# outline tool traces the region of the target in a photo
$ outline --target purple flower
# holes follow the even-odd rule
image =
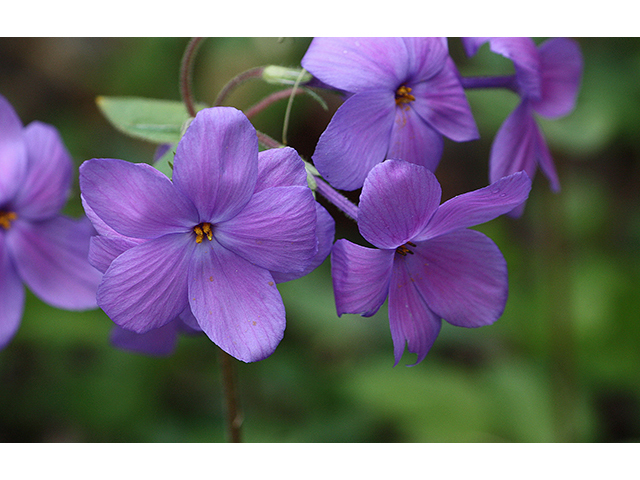
[[[549,39],[537,47],[531,38],[523,37],[486,37],[463,39],[468,56],[474,55],[482,44],[488,40],[491,50],[514,61],[515,77],[515,89],[521,97],[520,103],[505,121],[497,133],[493,143],[490,158],[490,182],[524,169],[532,180],[538,165],[549,180],[552,191],[558,191],[560,187],[558,176],[549,150],[542,133],[536,122],[534,113],[550,119],[565,116],[573,110],[581,81],[583,63],[579,46],[575,41],[564,38]],[[519,216],[524,208],[524,204],[511,213],[515,216]]]
[[[25,293],[23,282],[44,302],[55,307],[70,310],[82,310],[96,308],[96,290],[101,275],[88,262],[89,239],[94,230],[87,218],[73,219],[58,214],[67,200],[71,185],[73,163],[55,127],[35,121],[24,128],[16,113],[6,99],[0,95],[0,348],[6,346],[18,329],[24,309]]]
[[[478,131],[455,67],[448,54],[445,38],[314,38],[302,61],[302,66],[320,80],[337,89],[351,94],[339,108],[319,140],[312,158],[320,174],[337,189],[354,190],[361,187],[369,171],[377,164],[388,158],[402,159],[435,170],[440,160],[443,148],[443,135],[455,141],[465,141],[479,138]]]
[[[112,159],[95,159],[85,162],[80,169],[80,183],[83,199],[93,213],[112,230],[136,243],[127,245],[118,237],[96,237],[92,245],[102,243],[92,254],[92,261],[107,267],[97,294],[98,304],[117,325],[140,334],[162,327],[178,317],[184,321],[192,314],[199,328],[215,343],[228,353],[245,362],[261,360],[272,354],[284,334],[285,312],[272,272],[304,272],[317,252],[315,201],[307,184],[302,161],[281,175],[306,180],[303,186],[298,179],[285,186],[285,179],[267,181],[258,175],[258,143],[255,129],[240,111],[226,106],[200,111],[177,146],[172,181],[151,166]],[[114,247],[113,258],[99,257]]]
[[[406,342],[410,352],[418,354],[416,365],[424,359],[440,331],[441,318],[456,326],[477,327],[493,323],[502,313],[506,303],[508,287],[506,263],[498,247],[482,233],[467,228],[490,220],[509,211],[527,199],[531,182],[524,172],[516,173],[484,188],[455,197],[440,205],[441,190],[435,176],[424,167],[398,160],[388,160],[373,168],[364,184],[359,203],[358,224],[361,235],[377,249],[360,246],[342,238],[335,243],[331,256],[333,284],[338,315],[355,312],[365,316],[373,316],[389,296],[389,318],[396,366],[402,356]]]

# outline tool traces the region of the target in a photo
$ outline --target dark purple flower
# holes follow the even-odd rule
[[[305,185],[268,183],[258,175],[258,143],[255,129],[240,111],[226,106],[200,111],[177,146],[172,181],[151,166],[110,159],[95,159],[85,162],[80,169],[80,182],[83,199],[95,216],[120,235],[138,243],[126,246],[119,237],[95,237],[94,244],[102,242],[101,247],[93,251],[92,261],[108,266],[98,289],[98,304],[117,325],[138,333],[144,333],[163,326],[179,317],[184,321],[191,314],[210,339],[228,353],[245,362],[261,360],[272,354],[284,334],[285,312],[272,272],[304,272],[317,252],[315,201],[308,186],[302,161],[283,175],[305,179]],[[99,257],[114,248],[115,257]]]
[[[558,191],[560,187],[558,176],[549,150],[543,135],[535,119],[534,113],[550,119],[565,116],[573,110],[581,81],[583,63],[579,45],[575,41],[564,38],[556,38],[545,41],[538,48],[530,37],[485,37],[463,39],[467,55],[474,55],[482,44],[488,41],[491,50],[512,60],[514,64],[516,84],[515,89],[521,97],[520,103],[505,121],[497,133],[493,143],[490,158],[490,178],[491,182],[515,172],[524,170],[533,179],[538,166],[549,180],[552,191]],[[518,217],[524,208],[524,204],[511,213]]]
[[[0,347],[6,346],[18,329],[24,308],[25,293],[23,282],[44,302],[55,307],[70,310],[82,310],[96,308],[96,290],[101,275],[88,262],[89,239],[94,230],[87,218],[73,219],[58,214],[67,200],[71,188],[73,163],[55,127],[35,121],[24,128],[16,113],[4,97],[0,97]]]
[[[389,316],[396,365],[404,353],[405,341],[410,352],[418,354],[417,364],[424,359],[440,331],[441,318],[456,326],[475,327],[491,324],[499,318],[506,304],[508,287],[506,263],[498,247],[484,234],[467,228],[490,220],[509,211],[526,200],[530,189],[530,180],[524,172],[516,173],[484,188],[455,197],[440,205],[441,189],[436,177],[424,167],[398,160],[387,160],[372,169],[364,184],[359,203],[358,224],[361,235],[377,249],[360,246],[343,239],[336,241],[332,251],[332,272],[337,314],[356,313],[371,317],[389,297]]]
[[[445,38],[314,38],[302,61],[302,66],[323,82],[350,95],[337,111],[319,140],[312,158],[320,174],[335,187],[344,190],[354,190],[361,187],[370,169],[387,158],[396,158],[424,166],[434,171],[439,163],[443,148],[443,135],[455,141],[465,141],[478,138],[478,131],[455,67],[449,56]]]

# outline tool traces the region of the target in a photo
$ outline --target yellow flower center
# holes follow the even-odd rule
[[[396,248],[396,253],[397,253],[402,256],[406,256],[408,254],[414,255],[414,252],[408,248],[408,246],[415,247],[417,245],[411,242],[407,242],[407,243]]]
[[[412,88],[404,85],[399,87],[395,95],[395,101],[397,106],[401,106],[405,104],[409,103],[415,100],[415,97],[411,94]]]
[[[7,230],[9,229],[11,225],[11,221],[13,221],[17,218],[17,214],[14,212],[8,212],[0,211],[0,226]]]
[[[204,237],[211,241],[213,237],[211,226],[211,224],[207,222],[203,222],[194,227],[193,229],[196,235],[196,243],[202,243]]]

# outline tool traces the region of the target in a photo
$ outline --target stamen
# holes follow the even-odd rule
[[[406,242],[405,244],[400,246],[396,248],[396,253],[397,253],[402,256],[407,256],[405,255],[409,254],[413,255],[415,253],[413,251],[409,249],[407,245],[411,246],[412,247],[416,247],[415,243],[410,242]]]
[[[5,230],[9,229],[11,225],[11,221],[13,221],[17,219],[17,214],[14,212],[8,212],[0,211],[0,226],[2,226]]]
[[[196,235],[196,243],[200,244],[203,240],[205,235],[210,242],[213,238],[213,234],[212,231],[211,224],[207,222],[202,223],[197,225],[192,229]]]
[[[395,97],[395,101],[397,106],[401,106],[415,100],[415,96],[411,94],[412,88],[402,85],[396,92]]]

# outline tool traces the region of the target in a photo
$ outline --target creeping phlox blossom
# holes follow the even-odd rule
[[[55,127],[35,121],[24,128],[15,111],[4,97],[0,95],[0,348],[6,346],[18,329],[23,313],[25,297],[24,282],[37,297],[52,306],[70,310],[83,310],[96,308],[96,290],[101,274],[90,265],[87,259],[90,236],[95,232],[87,218],[74,219],[58,214],[66,202],[71,188],[73,163]]]
[[[333,284],[338,315],[353,313],[369,316],[375,314],[388,296],[390,328],[394,345],[395,364],[399,363],[407,343],[408,351],[417,354],[417,364],[424,359],[440,331],[442,318],[456,326],[477,327],[494,323],[504,311],[508,289],[506,261],[495,243],[483,234],[467,228],[490,220],[513,209],[527,199],[531,183],[525,172],[518,172],[484,188],[457,196],[440,205],[441,188],[434,174],[424,167],[399,160],[388,160],[373,168],[364,183],[358,208],[358,228],[363,237],[378,249],[360,246],[341,238],[333,247],[331,258]]]
[[[204,109],[197,114],[177,146],[172,181],[151,166],[112,159],[94,159],[84,162],[80,169],[80,184],[83,200],[89,211],[116,234],[98,236],[92,243],[92,262],[105,271],[97,293],[98,304],[118,326],[140,334],[160,328],[178,319],[190,328],[201,330],[227,353],[245,362],[261,360],[272,354],[285,333],[285,310],[276,285],[276,275],[303,275],[318,256],[318,237],[316,233],[319,218],[312,193],[307,184],[303,162],[289,150],[266,155],[287,159],[274,175],[259,175],[258,141],[255,129],[241,111],[228,107]]]
[[[538,48],[530,37],[473,37],[463,39],[463,43],[468,56],[473,56],[482,44],[488,41],[491,50],[513,61],[515,72],[515,83],[512,87],[521,97],[520,103],[505,121],[495,136],[490,155],[490,182],[518,171],[526,171],[532,180],[538,165],[549,180],[551,189],[556,192],[561,188],[553,160],[543,135],[535,120],[534,112],[543,117],[553,119],[568,115],[574,108],[582,76],[583,62],[579,46],[575,41],[565,38],[556,38],[545,41]],[[524,204],[511,213],[515,216],[519,216],[524,208]]]
[[[320,174],[334,187],[343,190],[360,189],[370,169],[387,158],[401,159],[436,170],[443,150],[443,135],[455,141],[466,141],[479,138],[479,134],[455,66],[448,53],[446,38],[314,38],[302,61],[302,66],[324,83],[350,95],[338,109],[318,142],[312,158]]]

